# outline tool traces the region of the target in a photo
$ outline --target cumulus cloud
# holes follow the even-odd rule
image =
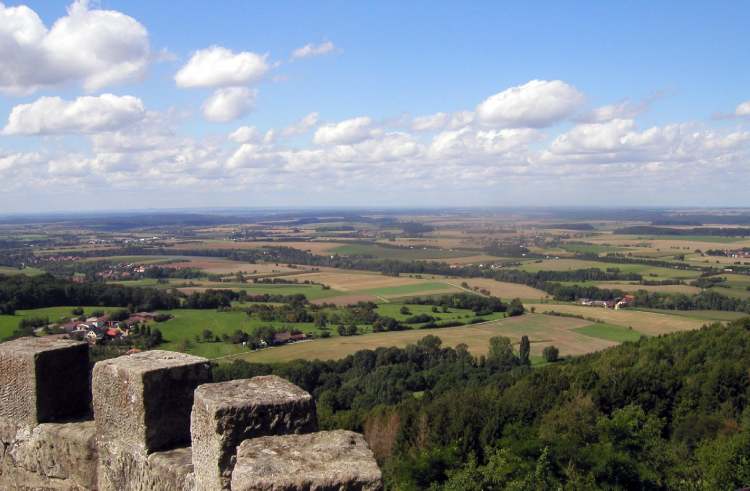
[[[231,121],[247,115],[254,108],[257,91],[243,87],[230,87],[218,89],[204,103],[202,109],[204,117],[209,121],[222,123]]]
[[[313,141],[317,144],[325,145],[328,144],[349,144],[358,142],[367,139],[377,132],[372,126],[372,120],[368,117],[363,116],[342,121],[338,123],[324,125],[316,130]]]
[[[336,49],[335,45],[330,40],[316,45],[311,43],[294,50],[291,57],[293,60],[306,58],[324,55],[330,53]]]
[[[184,88],[205,87],[222,87],[247,85],[260,79],[270,69],[267,60],[267,55],[261,55],[247,51],[235,53],[226,48],[218,46],[212,46],[208,48],[196,51],[187,63],[175,74],[175,81],[178,87]]]
[[[540,128],[550,126],[570,116],[584,101],[584,96],[575,88],[560,80],[549,81],[541,80],[532,80],[523,85],[512,87],[489,97],[479,104],[476,111],[479,120],[484,124],[515,128],[527,127],[534,128]]]
[[[451,158],[471,158],[482,162],[487,157],[505,154],[511,155],[515,158],[519,157],[517,151],[526,151],[528,144],[540,138],[538,130],[526,128],[493,130],[477,130],[469,128],[443,132],[435,136],[430,146],[430,156],[440,159]]]
[[[412,120],[411,129],[417,132],[423,132],[440,130],[445,129],[456,129],[464,127],[471,124],[474,119],[474,113],[470,111],[460,111],[451,114],[443,112],[439,112],[431,115],[417,117]]]
[[[135,19],[117,11],[89,9],[87,0],[78,0],[69,6],[66,16],[59,19],[48,29],[37,14],[27,6],[7,7],[0,2],[0,91],[8,94],[19,95],[31,93],[41,88],[72,82],[81,82],[86,91],[94,91],[112,85],[140,78],[144,75],[150,59],[148,31]]]
[[[624,100],[617,103],[598,107],[580,116],[575,120],[586,123],[602,123],[617,119],[633,119],[647,110],[649,103],[646,101],[635,103],[629,100]]]
[[[750,116],[750,100],[742,103],[737,106],[735,111],[735,115],[738,116],[743,117]]]
[[[110,94],[104,94],[100,96],[83,96],[69,102],[58,97],[43,97],[31,103],[14,106],[10,114],[8,121],[2,132],[6,135],[31,135],[92,133],[116,130],[141,120],[146,115],[142,100],[132,96],[118,96]]]
[[[228,135],[228,139],[236,143],[243,143],[258,142],[262,139],[262,135],[260,131],[253,126],[241,126],[234,131]]]
[[[604,123],[586,124],[579,125],[556,137],[547,150],[542,153],[540,161],[549,163],[625,165],[653,169],[660,168],[667,164],[676,165],[685,165],[698,162],[708,165],[722,165],[737,158],[737,155],[747,155],[750,132],[739,132],[721,133],[686,123],[652,127],[642,131],[638,130],[633,120],[616,120]]]
[[[285,128],[282,132],[282,136],[287,137],[299,135],[306,133],[316,126],[319,120],[319,113],[315,112],[312,112],[302,118],[293,124]]]

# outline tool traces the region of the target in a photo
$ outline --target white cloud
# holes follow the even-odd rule
[[[33,152],[31,153],[21,153],[5,154],[7,155],[0,154],[0,173],[10,170],[19,171],[23,168],[29,167],[38,164],[43,160],[39,153]]]
[[[147,30],[133,18],[117,11],[89,9],[87,0],[79,0],[70,5],[66,16],[57,20],[49,30],[34,11],[27,6],[7,7],[0,3],[0,91],[8,94],[19,95],[31,93],[41,88],[72,82],[81,82],[87,91],[95,91],[104,87],[140,78],[144,75],[150,59],[150,48]]]
[[[617,119],[632,119],[644,112],[648,107],[648,102],[634,103],[628,99],[617,103],[598,107],[576,119],[578,121],[586,123],[602,123]]]
[[[735,115],[741,117],[750,116],[750,100],[742,103],[737,106],[735,111]]]
[[[205,101],[202,108],[204,117],[209,121],[222,123],[231,121],[237,119],[246,115],[253,110],[257,94],[256,90],[243,87],[230,87],[218,89]]]
[[[412,123],[411,128],[415,131],[430,131],[442,129],[446,126],[449,120],[449,115],[444,112],[439,112],[434,114],[425,116],[415,117]]]
[[[91,133],[116,130],[136,122],[144,118],[145,112],[142,100],[132,96],[118,96],[110,94],[104,94],[100,96],[84,96],[71,101],[66,101],[58,97],[43,97],[29,104],[16,105],[12,110],[7,123],[2,134],[13,135],[64,134]]]
[[[237,143],[245,143],[258,142],[263,138],[260,132],[257,128],[249,126],[241,126],[234,131],[228,135],[228,139]]]
[[[325,125],[321,127],[316,131],[313,139],[316,144],[347,144],[356,143],[372,136],[377,131],[372,128],[372,120],[368,117],[363,116],[342,121],[338,123]]]
[[[523,85],[512,87],[490,97],[483,101],[477,108],[477,115],[482,123],[504,127],[525,127],[538,128],[550,126],[555,123],[568,117],[584,102],[584,96],[578,90],[564,82],[557,80],[552,81],[532,80]]]
[[[319,114],[316,112],[312,112],[302,118],[293,124],[285,128],[282,132],[282,136],[287,137],[299,135],[306,133],[317,125],[319,120]]]
[[[719,133],[690,124],[673,124],[652,127],[638,132],[634,120],[613,120],[605,123],[578,125],[555,139],[546,151],[541,154],[541,162],[547,163],[624,165],[638,168],[661,169],[668,164],[674,168],[700,163],[708,172],[711,167],[721,166],[738,159],[738,155],[747,155],[750,132]]]
[[[459,130],[443,132],[435,136],[430,146],[430,155],[435,158],[442,159],[449,158],[472,159],[476,161],[484,161],[486,157],[507,154],[518,157],[517,151],[525,152],[529,143],[541,138],[538,130],[525,128],[515,129],[489,130],[476,130],[469,128],[464,128]]]
[[[435,131],[445,129],[456,129],[464,127],[471,124],[474,119],[474,113],[470,111],[460,111],[451,114],[440,112],[430,115],[417,117],[412,120],[411,129],[418,132]]]
[[[329,41],[318,44],[307,44],[300,48],[295,49],[292,54],[292,59],[300,59],[324,55],[330,53],[336,49],[335,45]]]
[[[187,63],[176,73],[175,78],[177,86],[182,88],[242,86],[259,80],[269,69],[266,59],[268,55],[261,55],[247,51],[234,54],[230,49],[218,46],[212,46],[205,49],[196,51]]]
[[[625,146],[628,135],[632,135],[636,124],[630,119],[615,119],[602,123],[594,123],[577,125],[567,132],[558,136],[551,144],[550,151],[557,154],[593,153],[610,151]]]

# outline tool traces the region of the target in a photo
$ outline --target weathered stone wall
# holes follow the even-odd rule
[[[318,432],[314,401],[308,393],[285,380],[272,376],[210,384],[210,365],[206,359],[178,353],[156,350],[99,362],[94,368],[90,391],[88,373],[88,350],[85,344],[53,337],[25,338],[0,344],[0,490],[78,490],[190,491],[280,489],[291,491],[316,489],[355,490],[381,490],[381,476],[373,455],[361,435],[349,432]],[[94,420],[87,420],[89,403],[93,400]]]

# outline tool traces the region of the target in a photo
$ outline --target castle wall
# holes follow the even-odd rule
[[[206,359],[179,353],[155,350],[98,362],[94,368],[90,391],[88,373],[88,350],[85,344],[52,336],[39,338],[24,338],[0,344],[0,489],[72,491],[94,490],[171,491],[255,490],[276,488],[290,490],[326,489],[375,491],[382,488],[380,471],[371,452],[361,435],[349,432],[318,432],[314,401],[307,392],[279,377],[271,376],[211,384],[210,365]],[[88,419],[89,401],[93,401],[94,420]]]

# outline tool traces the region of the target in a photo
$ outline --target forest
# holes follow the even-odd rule
[[[277,372],[315,395],[323,428],[343,427],[364,431],[383,468],[388,489],[418,490],[677,489],[699,490],[734,489],[750,482],[750,377],[750,317],[726,325],[716,324],[695,331],[630,342],[605,351],[531,369],[506,338],[493,338],[487,356],[474,357],[462,346],[447,349],[436,336],[427,336],[413,346],[359,352],[339,361],[298,361],[271,366],[237,362],[217,366],[213,375],[218,381]]]

